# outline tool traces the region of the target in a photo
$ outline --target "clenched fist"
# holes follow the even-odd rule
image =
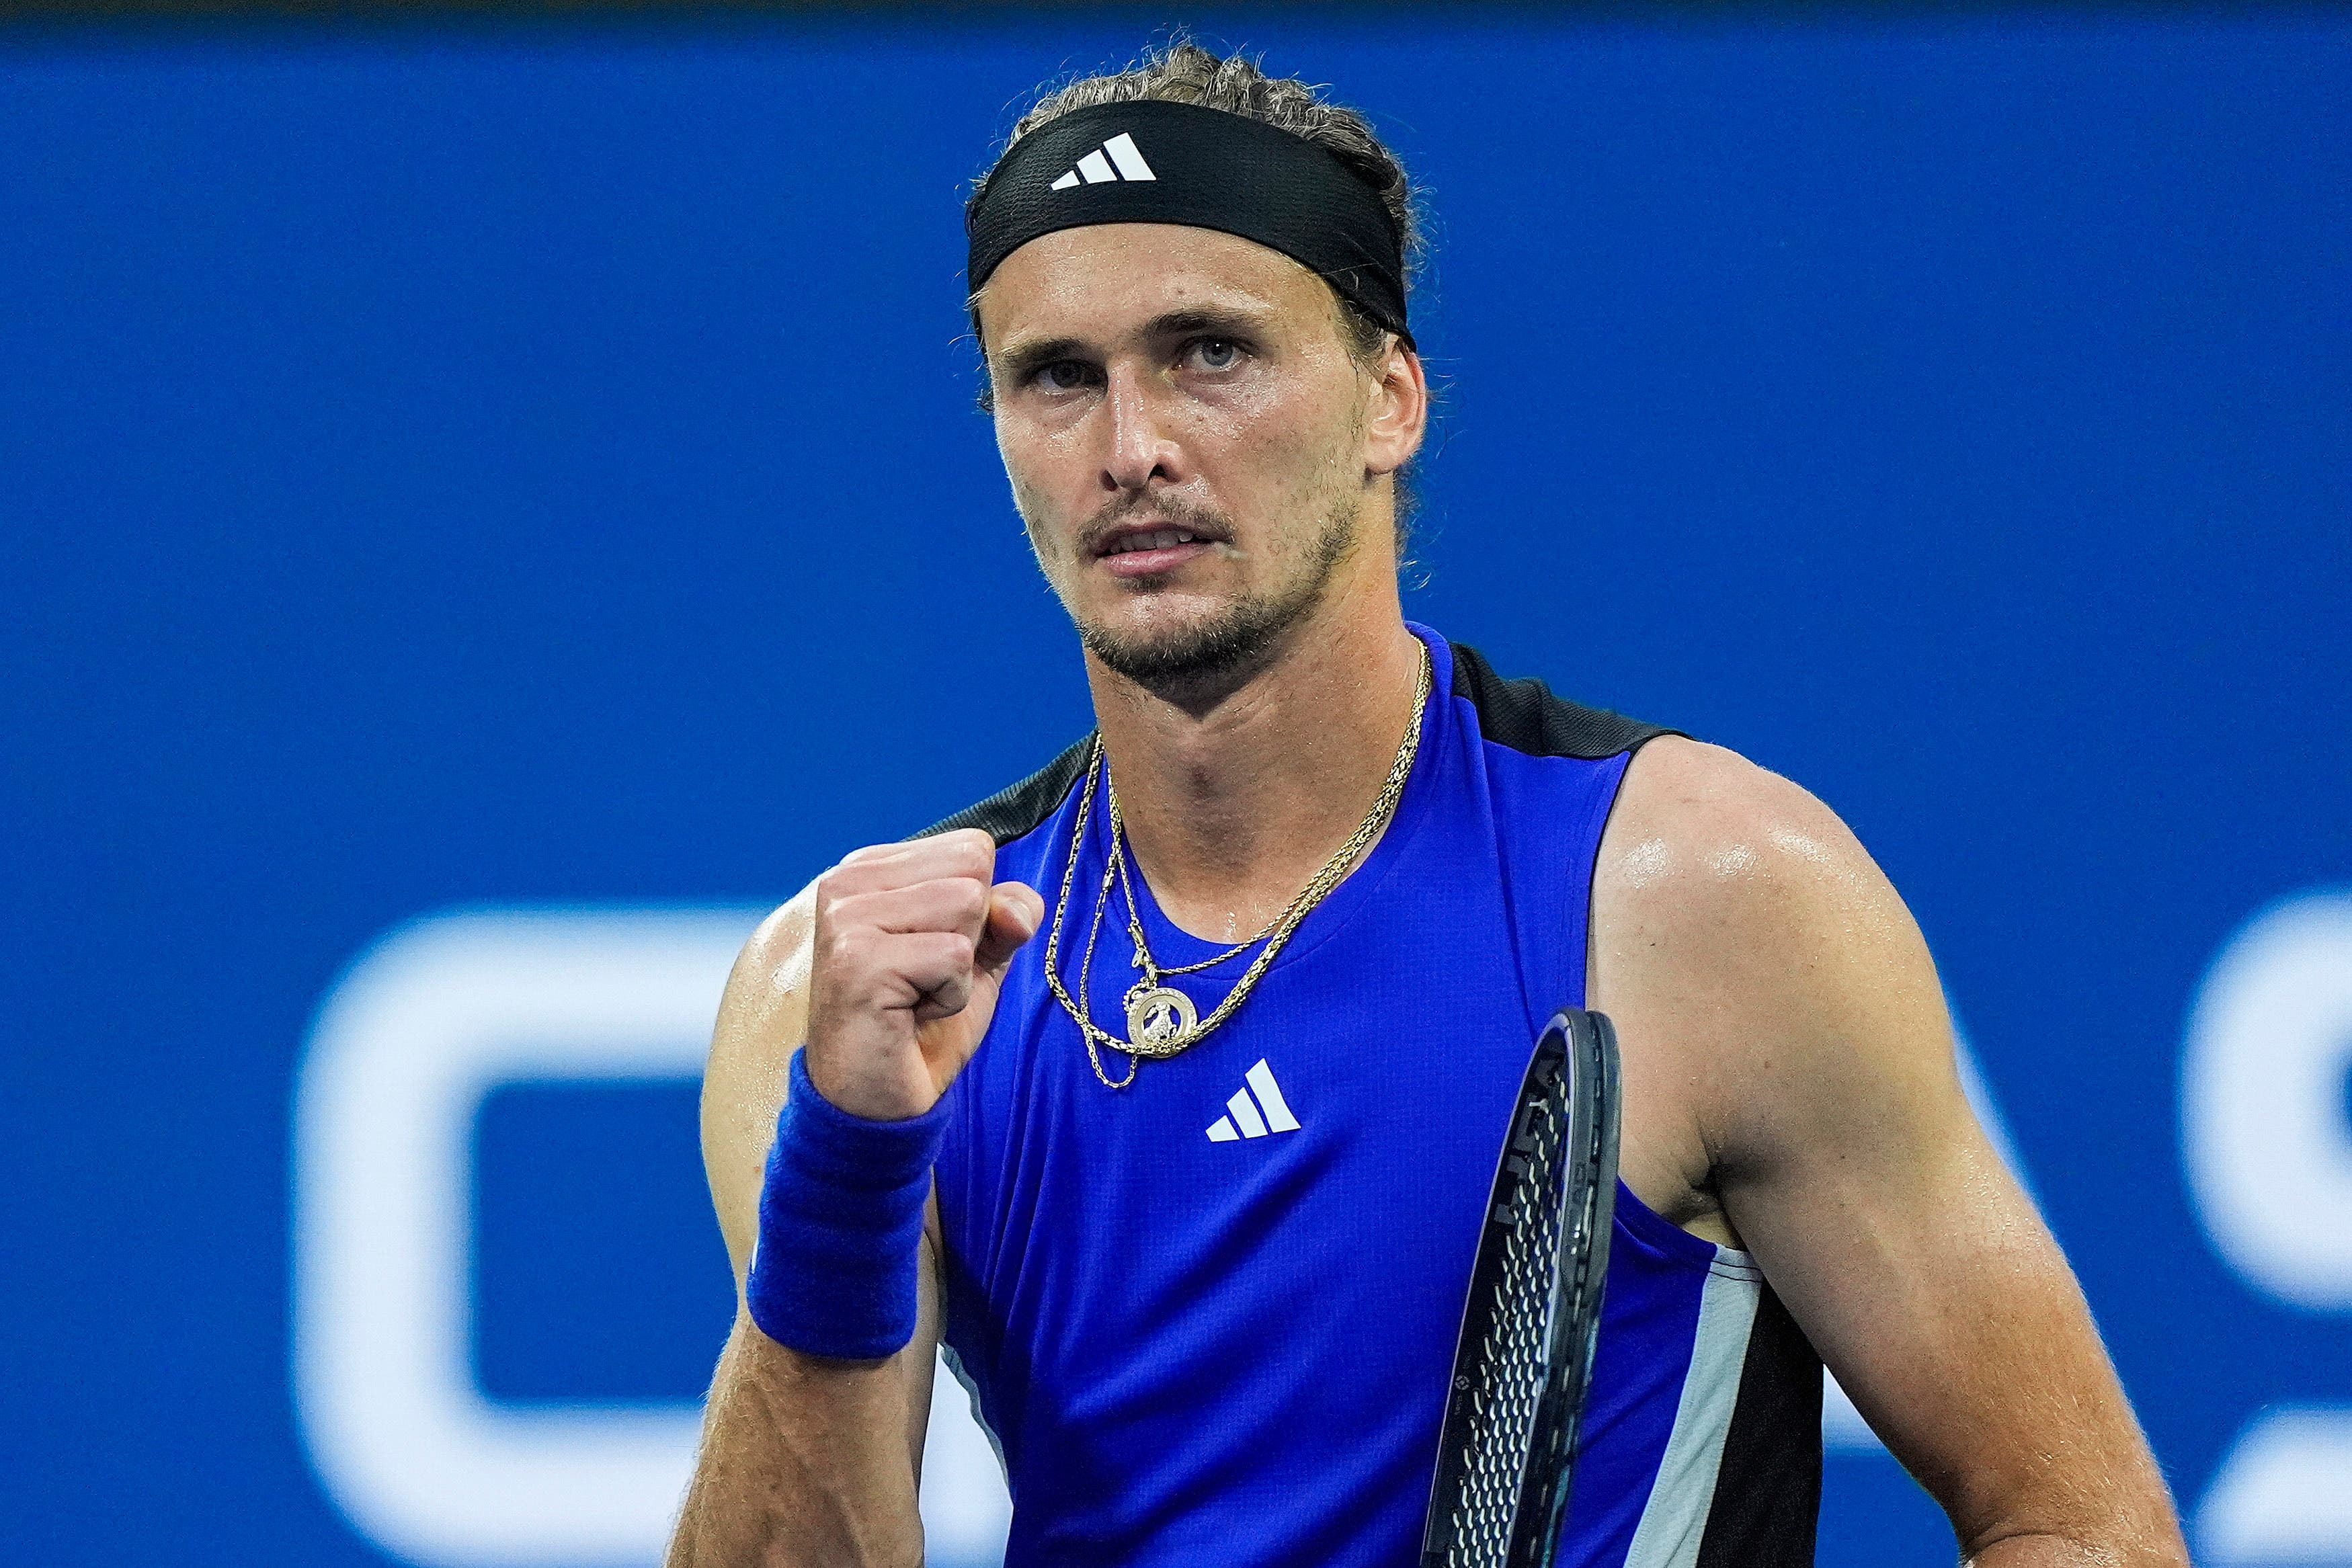
[[[963,830],[916,841],[856,850],[816,883],[805,1068],[824,1099],[844,1112],[873,1120],[904,1120],[929,1110],[976,1051],[993,1013],[1002,977],[1013,954],[1035,933],[1044,916],[1043,898],[1026,884],[992,883],[995,843],[984,831]]]

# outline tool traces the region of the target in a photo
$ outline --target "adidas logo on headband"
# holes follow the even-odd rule
[[[1129,133],[1122,132],[1108,139],[1099,148],[1084,155],[1076,166],[1053,182],[1049,189],[1058,191],[1075,187],[1082,183],[1098,183],[1120,180],[1150,182],[1157,178]]]
[[[1413,346],[1407,322],[1402,227],[1374,183],[1331,149],[1286,129],[1237,113],[1175,100],[1143,99],[1074,109],[1013,140],[965,203],[968,287],[975,296],[1007,256],[1043,235],[1093,225],[1160,224],[1217,231],[1277,251],[1315,273],[1369,319]]]

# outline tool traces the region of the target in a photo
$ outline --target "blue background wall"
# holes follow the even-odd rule
[[[1027,770],[1087,723],[1072,638],[1025,556],[961,336],[960,195],[1030,83],[1127,57],[1160,16],[1127,14],[580,26],[0,31],[0,1558],[50,1563],[375,1563],[307,1463],[289,1391],[289,1095],[311,1017],[347,964],[402,922],[461,904],[773,903],[851,845],[903,833]],[[2179,1090],[2184,1021],[2213,956],[2271,902],[2351,880],[2352,27],[2341,13],[2063,12],[1730,21],[1394,10],[1197,19],[1372,109],[1434,199],[1436,261],[1416,310],[1446,392],[1410,612],[1585,699],[1672,721],[1798,778],[1847,816],[1912,902],[2021,1155],[2186,1505],[2266,1404],[2352,1405],[2352,1316],[2279,1301],[2225,1260],[2183,1175]],[[690,1090],[544,1085],[492,1094],[476,1124],[475,1374],[495,1400],[691,1398],[724,1330],[730,1295],[696,1161]],[[1943,1561],[1940,1518],[1883,1455],[1832,1460],[1825,1563]]]

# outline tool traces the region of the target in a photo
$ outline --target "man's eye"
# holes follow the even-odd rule
[[[1238,362],[1242,350],[1239,345],[1231,340],[1208,338],[1196,340],[1192,347],[1199,363],[1205,369],[1218,371],[1232,368]]]
[[[1076,390],[1087,384],[1091,378],[1091,368],[1079,361],[1061,360],[1040,368],[1036,374],[1037,383],[1048,391],[1065,392]]]

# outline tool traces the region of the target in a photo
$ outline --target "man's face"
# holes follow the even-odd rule
[[[1335,575],[1355,567],[1393,573],[1390,513],[1369,504],[1372,476],[1401,465],[1382,384],[1349,357],[1330,290],[1308,270],[1274,250],[1223,233],[1178,225],[1121,223],[1060,231],[1024,245],[995,270],[978,301],[1000,448],[1036,556],[1091,651],[1109,667],[1154,688],[1245,671],[1328,594]]]

